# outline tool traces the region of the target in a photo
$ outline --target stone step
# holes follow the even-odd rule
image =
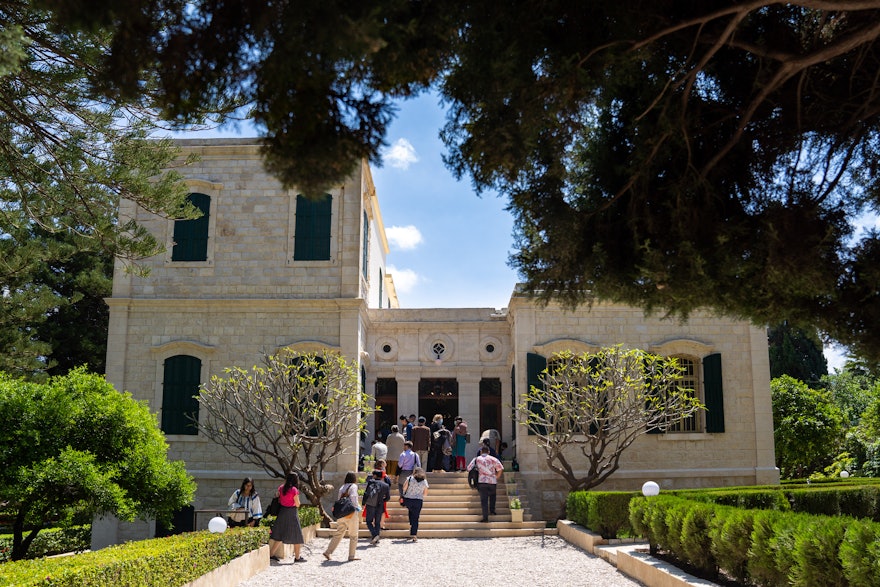
[[[420,523],[418,534],[419,538],[464,538],[515,537],[541,535],[545,529],[545,522],[525,522],[521,523],[501,522],[490,521],[489,523],[469,523],[465,526],[460,525],[444,527],[435,527]],[[408,525],[404,528],[390,528],[379,533],[381,538],[405,538],[409,536],[409,529]],[[322,528],[317,530],[317,535],[321,537],[331,537],[334,531],[330,528]],[[370,537],[365,529],[361,529],[358,536],[363,540]]]

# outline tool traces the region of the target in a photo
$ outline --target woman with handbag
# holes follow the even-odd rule
[[[271,560],[280,561],[278,554],[279,549],[283,555],[283,544],[294,544],[294,563],[307,561],[300,556],[301,548],[304,543],[304,539],[298,515],[298,508],[300,504],[300,492],[298,488],[298,478],[296,473],[291,473],[287,475],[284,485],[278,487],[276,494],[280,506],[278,516],[272,528],[269,543]]]
[[[329,561],[333,552],[347,533],[349,537],[349,561],[361,560],[356,555],[356,550],[360,518],[357,514],[361,509],[358,501],[357,482],[356,472],[349,471],[346,475],[343,485],[339,490],[338,497],[333,509],[336,517],[336,529],[327,548],[323,553],[324,558]],[[346,498],[350,502],[350,506],[345,503]]]
[[[418,541],[417,536],[420,514],[423,504],[424,497],[428,495],[428,483],[426,479],[425,471],[420,467],[416,467],[413,472],[412,476],[408,477],[404,483],[403,492],[403,505],[407,508],[409,513],[410,533],[409,539],[414,542]]]

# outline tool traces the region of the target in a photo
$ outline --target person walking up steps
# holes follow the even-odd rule
[[[398,458],[400,454],[404,449],[405,437],[401,434],[397,425],[391,426],[391,432],[386,440],[387,450],[387,472],[388,476],[395,480],[398,473]]]
[[[380,469],[375,469],[372,473],[372,477],[368,479],[364,493],[364,500],[366,523],[372,538],[369,544],[377,545],[380,538],[381,526],[381,522],[384,511],[384,504],[390,499],[390,491],[388,483],[383,479],[385,473]]]
[[[481,522],[485,523],[489,522],[489,515],[496,515],[497,480],[501,475],[503,471],[503,465],[498,459],[490,455],[490,450],[488,445],[483,445],[480,456],[474,458],[468,466],[468,472],[476,466],[479,473],[479,482],[478,489],[480,496],[482,515]]]
[[[399,471],[398,482],[399,496],[403,497],[403,486],[407,478],[413,473],[414,469],[421,466],[421,461],[418,454],[412,451],[413,443],[407,440],[404,444],[404,451],[399,455],[398,460]]]
[[[426,418],[422,416],[418,418],[418,426],[413,427],[412,436],[412,440],[413,450],[418,454],[420,461],[419,465],[427,470],[429,468],[428,463],[428,457],[431,440],[431,433],[430,429],[426,424]]]

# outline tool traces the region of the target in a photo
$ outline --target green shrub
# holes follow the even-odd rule
[[[685,550],[682,535],[686,517],[691,507],[698,503],[679,499],[671,502],[666,509],[664,517],[664,521],[666,529],[666,537],[664,541],[660,543],[663,547],[669,550],[682,560],[687,560],[688,556]]]
[[[633,530],[629,518],[629,501],[640,494],[629,492],[610,492],[578,491],[569,493],[566,502],[566,517],[571,520],[599,534],[606,539],[633,535]]]
[[[796,512],[817,515],[835,516],[840,514],[839,497],[839,489],[835,488],[822,488],[818,489],[801,489],[786,492],[792,505],[792,510]]]
[[[785,514],[770,510],[755,511],[753,519],[753,527],[747,568],[749,576],[760,585],[783,585],[787,583],[787,576],[778,569],[777,562],[776,552],[778,545],[776,538],[776,527]]]
[[[630,500],[628,508],[629,510],[629,520],[634,533],[637,535],[650,540],[651,533],[649,523],[649,507],[647,498],[637,496]]]
[[[709,528],[714,511],[721,508],[716,505],[692,502],[689,506],[683,508],[686,512],[683,517],[681,529],[681,550],[689,562],[705,572],[713,575],[717,573],[717,565],[712,552]]]
[[[44,529],[37,534],[28,551],[27,558],[37,558],[70,552],[81,552],[90,548],[91,542],[91,525],[85,525],[66,528],[56,528]],[[13,535],[9,534],[0,535],[0,562],[5,562],[10,559],[12,551]]]
[[[197,532],[180,534],[163,538],[135,542],[69,557],[46,558],[0,564],[0,584],[24,587],[102,587],[106,585],[148,587],[166,587],[170,585],[183,585],[266,543],[268,536],[267,527],[233,529],[223,533]]]
[[[880,493],[880,487],[874,486],[864,486],[860,487],[843,487],[838,490],[839,507],[841,515],[850,516],[856,518],[861,518],[876,519],[877,514],[876,507]]]
[[[630,492],[591,492],[588,498],[588,527],[599,534],[604,538],[615,538],[623,536],[631,536],[633,532],[629,519],[629,501],[638,494]]]
[[[850,524],[845,533],[840,549],[840,559],[843,566],[845,575],[851,587],[876,587],[880,571],[880,525],[873,523]]]
[[[312,525],[320,525],[322,521],[322,516],[320,510],[317,506],[301,506],[299,509],[300,522],[302,527],[306,527]]]
[[[589,492],[585,491],[575,491],[569,493],[566,500],[566,518],[585,527],[589,527]]]
[[[710,523],[710,533],[712,553],[719,567],[724,569],[740,582],[747,583],[749,576],[748,567],[749,555],[755,510],[742,510],[734,508],[723,508]]]
[[[813,587],[818,585],[843,587],[847,585],[839,555],[841,545],[847,525],[855,522],[855,520],[842,517],[824,517],[814,516],[804,520],[797,527],[793,552],[794,563],[789,576],[792,585],[800,587]]]

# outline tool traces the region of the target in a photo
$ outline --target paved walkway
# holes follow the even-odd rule
[[[422,539],[415,543],[400,539],[384,539],[376,546],[369,545],[367,539],[361,537],[357,549],[358,561],[348,562],[348,539],[342,541],[329,562],[321,555],[330,540],[319,537],[303,547],[304,563],[294,563],[292,558],[273,563],[269,569],[242,583],[238,587],[274,587],[298,585],[340,586],[377,585],[384,587],[413,587],[447,585],[526,587],[536,586],[557,587],[580,586],[613,587],[636,587],[642,584],[617,571],[613,565],[574,546],[557,536],[519,538]]]

